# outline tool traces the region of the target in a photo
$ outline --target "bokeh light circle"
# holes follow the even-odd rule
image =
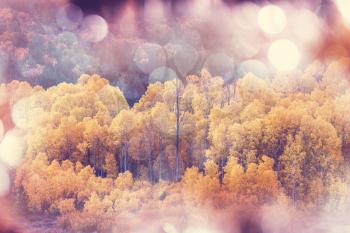
[[[62,29],[67,30],[73,30],[77,28],[81,22],[83,18],[83,13],[81,9],[77,6],[72,4],[67,4],[67,5],[60,7],[56,14],[56,21],[57,23]]]
[[[0,162],[0,197],[5,195],[9,192],[10,188],[10,179],[7,168],[3,165]]]
[[[191,227],[187,228],[184,232],[185,233],[214,233],[214,231],[213,230],[202,227]]]
[[[335,0],[336,5],[344,20],[347,25],[350,26],[350,1],[348,0]]]
[[[246,60],[238,64],[236,68],[236,72],[237,78],[241,78],[245,76],[246,74],[251,73],[258,77],[262,78],[266,78],[268,77],[270,73],[266,65],[262,62],[258,60],[250,59],[252,60]]]
[[[258,14],[258,23],[263,32],[267,33],[268,34],[277,34],[283,31],[286,26],[287,21],[285,13],[279,6],[273,5],[267,5],[260,10]]]
[[[321,38],[321,31],[322,31],[321,27],[322,25],[319,19],[316,14],[315,14],[311,11],[307,9],[301,9],[299,10],[294,10],[294,11],[290,13],[293,18],[293,20],[288,23],[289,32],[292,32],[294,35],[298,40],[306,45],[311,45],[311,46],[318,42]]]
[[[80,31],[80,35],[83,40],[90,42],[98,42],[102,40],[107,36],[108,32],[108,25],[104,18],[98,15],[90,15],[86,17],[83,20]]]
[[[237,60],[238,58],[238,60],[251,58],[258,54],[259,50],[261,49],[261,45],[260,41],[262,38],[257,35],[256,32],[245,32],[244,35],[237,33],[236,34],[232,40],[231,47],[232,53]]]
[[[137,67],[144,73],[148,74],[152,72],[153,70],[166,64],[166,55],[165,51],[160,45],[153,43],[144,43],[137,48],[134,55],[133,60]]]
[[[160,67],[156,69],[150,74],[149,79],[149,83],[154,83],[159,82],[163,83],[167,81],[173,80],[178,78],[175,71],[173,69],[163,66],[165,67]]]
[[[23,136],[23,134],[20,130],[16,129],[9,131],[8,131],[5,135],[3,139],[0,144],[0,162],[4,163],[6,165],[11,168],[15,167],[21,162],[24,155],[25,148],[25,144]]]
[[[198,60],[199,56],[199,55],[196,49],[189,45],[184,43],[180,43],[182,44],[177,44],[175,47],[174,59],[174,63],[177,69],[180,73],[181,75],[186,76],[195,66]]]
[[[1,141],[3,137],[5,132],[5,128],[3,123],[1,119],[0,121],[0,141]]]
[[[169,223],[165,223],[162,228],[164,229],[162,230],[166,233],[176,233],[178,232],[176,228],[173,224]]]
[[[234,60],[224,53],[215,53],[213,54],[209,55],[204,64],[204,68],[208,70],[213,76],[219,76],[223,78],[225,82],[232,81],[234,77],[234,74],[235,66],[233,61]]]
[[[29,98],[23,98],[16,102],[12,108],[11,114],[12,120],[17,127],[21,129],[25,129],[29,128],[29,123],[32,117],[33,117],[31,113],[30,100]]]
[[[278,40],[274,42],[273,42],[269,48],[268,51],[268,58],[270,62],[276,70],[282,71],[285,72],[291,71],[296,68],[300,61],[300,53],[296,45],[292,42],[288,40]]]

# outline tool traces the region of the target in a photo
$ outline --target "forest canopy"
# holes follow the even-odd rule
[[[121,0],[117,1],[45,0],[0,0],[0,233],[350,233],[350,227],[350,75],[350,1],[342,0],[181,0]]]
[[[277,74],[272,78],[262,79],[248,72],[242,79],[230,84],[204,70],[196,75],[190,75],[183,81],[176,79],[150,84],[141,99],[133,106],[129,107],[121,91],[99,75],[82,75],[76,84],[62,83],[47,89],[16,81],[1,85],[1,93],[7,97],[3,104],[12,110],[12,122],[4,123],[7,128],[13,123],[16,127],[10,131],[16,135],[24,135],[24,159],[9,160],[10,164],[19,166],[15,169],[13,190],[17,199],[33,213],[44,213],[57,217],[57,221],[69,230],[88,232],[138,232],[133,227],[139,226],[144,219],[166,210],[170,215],[179,211],[201,209],[225,210],[241,206],[259,208],[267,204],[279,203],[305,211],[313,211],[336,206],[340,207],[349,201],[344,189],[349,178],[348,168],[350,156],[350,86],[344,71],[343,60],[326,65],[316,62],[303,71],[287,75]],[[177,218],[165,220],[185,229],[188,220]],[[173,232],[164,230],[164,226],[152,225],[148,232]]]

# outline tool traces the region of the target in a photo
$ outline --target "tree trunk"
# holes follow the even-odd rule
[[[118,148],[116,145],[115,151],[116,149],[115,154],[115,160],[117,163],[118,159]],[[118,168],[118,166],[116,166],[116,174],[120,173],[119,172],[118,169],[119,171],[120,169],[120,160],[119,162],[119,169]]]
[[[124,148],[122,144],[120,147],[119,161],[120,173],[124,172],[123,171],[123,153],[124,155],[123,148]]]
[[[179,164],[180,160],[179,155],[179,145],[180,123],[180,117],[179,100],[179,94],[178,79],[176,79],[176,165],[175,176],[175,180],[178,181],[179,177]]]
[[[127,171],[128,169],[128,145],[126,142],[125,146],[125,150],[124,163],[124,171]]]
[[[152,184],[153,182],[153,176],[152,161],[151,147],[150,142],[148,137],[147,144],[147,152],[148,156],[147,154],[148,162],[148,174],[149,180]]]
[[[163,180],[162,179],[162,171],[163,155],[163,146],[161,136],[159,132],[159,153],[160,151],[159,158],[159,181]]]

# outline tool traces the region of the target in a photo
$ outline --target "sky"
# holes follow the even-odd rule
[[[41,85],[47,88],[61,82],[75,82],[82,73],[96,73],[106,78],[113,84],[121,88],[130,104],[139,99],[150,83],[178,78],[184,82],[187,75],[199,73],[202,68],[207,69],[214,76],[221,76],[227,83],[235,81],[250,72],[261,78],[271,77],[279,73],[295,72],[318,60],[324,62],[349,56],[349,29],[350,20],[346,13],[350,3],[344,0],[305,0],[283,1],[186,0],[178,1],[144,0],[130,0],[114,1],[110,0],[92,1],[83,0],[15,1],[4,0],[0,4],[1,25],[0,48],[0,63],[1,81],[23,80],[35,85]]]

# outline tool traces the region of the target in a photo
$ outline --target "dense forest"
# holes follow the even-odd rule
[[[0,0],[0,233],[350,233],[350,227],[350,21],[350,1],[342,0],[181,0],[122,0],[116,1],[100,0]]]
[[[75,232],[175,232],[186,227],[191,218],[186,214],[198,209],[197,217],[209,210],[219,216],[226,210],[239,211],[242,205],[245,212],[275,204],[307,213],[327,209],[336,210],[350,201],[346,190],[349,177],[348,167],[350,156],[350,86],[344,71],[345,59],[325,65],[316,62],[301,72],[286,75],[276,73],[274,77],[262,79],[250,73],[230,84],[204,70],[185,79],[155,80],[136,104],[130,107],[120,90],[98,75],[82,75],[76,84],[62,83],[47,89],[17,81],[1,85],[2,107],[12,111],[3,111],[2,116],[5,127],[17,126],[7,132],[4,140],[12,135],[23,139],[25,157],[8,159],[9,167],[18,165],[13,174],[15,182],[12,190],[21,206],[33,213],[44,213],[55,217],[62,226]],[[147,218],[156,218],[160,221],[147,225]],[[164,219],[168,224],[157,226]],[[220,229],[224,232],[225,225],[221,224]]]

